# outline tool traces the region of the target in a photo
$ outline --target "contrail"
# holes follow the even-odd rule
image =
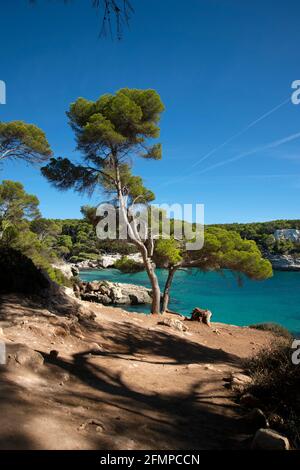
[[[247,152],[242,153],[237,155],[237,156],[222,161],[208,167],[199,172],[192,174],[196,174],[199,175],[211,170],[239,160],[247,156],[255,154],[259,152],[267,150],[276,148],[284,144],[297,139],[300,138],[300,132],[293,134],[284,138],[271,142],[263,146],[258,147]]]
[[[221,144],[213,149],[193,164],[190,168],[193,168],[197,166],[202,162],[231,142],[236,138],[242,135],[248,130],[264,119],[269,116],[282,107],[290,101],[290,97],[285,100],[274,107],[250,123],[240,131],[229,138]],[[179,177],[171,179],[161,185],[162,186],[167,186],[175,183],[180,182],[191,176],[191,173]]]
[[[290,96],[289,98],[285,100],[268,111],[250,123],[244,128],[240,131],[232,136],[221,144],[213,149],[202,157],[196,162],[190,167],[193,168],[197,166],[219,150],[235,139],[243,134],[248,130],[264,119],[272,114],[290,101]]]

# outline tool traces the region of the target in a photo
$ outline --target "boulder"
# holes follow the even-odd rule
[[[239,399],[241,405],[246,407],[249,408],[256,408],[261,404],[259,399],[253,395],[249,393],[245,393],[240,397],[240,401]]]
[[[78,274],[78,269],[77,269],[70,264],[63,261],[59,261],[58,263],[52,264],[52,267],[61,271],[64,276],[69,279],[71,279],[73,276]]]
[[[196,307],[192,312],[191,317],[191,321],[196,321],[201,322],[207,325],[207,326],[211,326],[211,322],[212,313],[211,311],[202,309],[198,307]]]
[[[42,355],[38,352],[30,348],[24,344],[6,344],[6,350],[7,358],[6,367],[10,368],[22,366],[29,369],[36,370],[40,368],[44,364],[44,359]]]
[[[252,383],[252,379],[248,375],[241,373],[232,373],[228,381],[229,381],[229,386],[233,391],[237,392],[242,393],[246,387]]]
[[[130,284],[115,283],[107,281],[92,281],[94,282],[81,283],[80,292],[81,299],[83,300],[100,303],[107,305],[111,304],[118,305],[132,305],[147,304],[152,303],[151,290],[144,287]]]
[[[252,445],[252,449],[269,450],[290,450],[290,444],[288,438],[271,429],[267,429],[261,428],[256,433],[253,440]]]
[[[300,271],[300,259],[299,257],[295,257],[291,255],[267,255],[267,257],[275,270],[288,271]]]
[[[164,319],[158,322],[159,325],[167,326],[172,328],[178,331],[184,332],[188,330],[188,328],[184,323],[177,319],[167,318]]]

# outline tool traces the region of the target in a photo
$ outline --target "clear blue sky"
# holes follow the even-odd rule
[[[300,108],[289,101],[292,81],[300,78],[300,0],[131,0],[136,9],[129,29],[121,42],[98,38],[101,19],[89,5],[89,0],[74,0],[67,6],[61,1],[37,0],[37,6],[30,6],[28,0],[15,0],[1,4],[1,31],[0,79],[7,83],[7,104],[0,107],[0,120],[21,119],[36,124],[45,130],[56,156],[75,157],[73,135],[68,126],[65,113],[70,103],[80,96],[93,99],[106,92],[113,92],[122,87],[155,88],[160,94],[167,108],[161,123],[161,140],[163,144],[163,160],[159,162],[136,161],[134,172],[143,176],[147,184],[156,194],[158,203],[205,203],[206,223],[260,221],[278,218],[299,218],[300,164],[300,134]],[[71,192],[59,193],[40,176],[39,170],[20,163],[4,165],[1,178],[21,181],[29,192],[38,195],[44,216],[62,218],[78,217],[80,206],[89,201]],[[259,118],[285,101],[289,100],[264,118]],[[256,120],[245,132],[239,133]]]

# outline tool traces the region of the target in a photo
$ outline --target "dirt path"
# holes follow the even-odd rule
[[[0,314],[0,326],[3,330],[2,338],[8,345],[24,343],[44,356],[45,364],[36,371],[20,365],[1,369],[0,410],[0,449],[215,449],[243,447],[247,432],[241,416],[241,408],[236,404],[230,391],[224,387],[224,377],[241,369],[241,358],[248,356],[270,341],[271,336],[266,332],[213,323],[212,328],[191,322],[187,322],[189,330],[184,333],[158,324],[158,318],[137,314],[128,313],[119,309],[97,306],[92,307],[96,314],[96,320],[79,325],[39,307],[30,305],[23,299],[12,297],[2,298]],[[58,358],[51,358],[50,350],[58,350]]]

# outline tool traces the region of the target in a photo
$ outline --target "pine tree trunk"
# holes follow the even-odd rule
[[[144,253],[142,251],[142,255],[147,274],[151,283],[152,291],[152,300],[151,313],[154,314],[159,314],[160,312],[161,295],[160,288],[153,264],[150,258],[146,257],[144,257]]]
[[[172,267],[173,268],[169,268],[168,275],[164,290],[162,302],[162,313],[166,312],[168,307],[170,296],[170,291],[171,285],[174,277],[175,271],[176,273],[176,268]]]
[[[128,229],[128,233],[131,240],[139,250],[142,256],[143,262],[152,287],[152,299],[151,314],[159,314],[160,312],[161,294],[159,285],[154,266],[151,259],[148,255],[148,251],[146,247],[142,241],[138,239],[136,233],[132,228],[128,219],[127,214],[127,210],[123,196],[122,191],[119,169],[117,164],[115,168],[116,172],[116,182],[118,198],[123,217]]]

